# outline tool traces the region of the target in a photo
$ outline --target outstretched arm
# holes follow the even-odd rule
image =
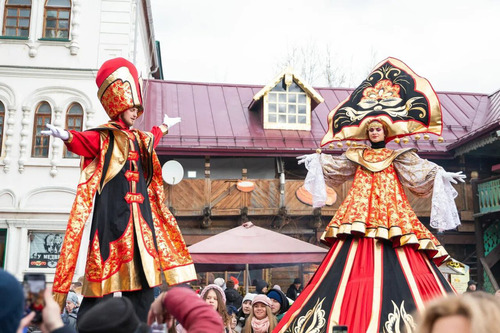
[[[163,123],[159,126],[155,126],[151,131],[154,137],[154,149],[158,145],[163,135],[167,134],[170,129],[177,124],[180,123],[181,119],[180,117],[169,117],[169,116],[165,114],[164,116]]]

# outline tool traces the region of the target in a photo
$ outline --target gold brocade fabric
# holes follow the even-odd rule
[[[391,240],[398,246],[413,244],[421,250],[428,250],[431,258],[438,262],[448,258],[447,253],[432,233],[420,222],[412,209],[396,173],[393,164],[378,172],[372,172],[360,165],[357,169],[350,191],[327,227],[322,240],[331,245],[339,235],[354,235]],[[376,163],[387,159],[394,154],[391,149],[374,149],[366,148],[362,154],[366,163]]]
[[[154,226],[157,247],[152,231],[144,220],[135,196],[131,195],[131,213],[129,222],[122,236],[114,242],[110,243],[110,253],[107,260],[103,261],[100,254],[98,234],[90,243],[82,294],[85,296],[98,297],[117,291],[127,291],[140,289],[139,270],[143,271],[150,286],[161,284],[161,273],[163,273],[168,284],[172,285],[195,280],[196,276],[193,263],[175,219],[163,203],[165,199],[160,163],[153,149],[153,135],[135,130],[134,134],[140,146],[140,157],[146,181],[149,182],[148,191]],[[105,155],[109,145],[109,135],[102,135],[109,132],[103,131],[101,135],[101,153],[87,168],[94,168],[90,177],[82,177],[86,181],[79,184],[75,201],[71,213],[55,277],[53,290],[58,300],[63,300],[70,287],[74,272],[84,226],[92,209],[93,198],[101,180]],[[130,155],[128,149],[120,150],[113,149],[113,161],[108,168],[108,175],[112,169],[119,169],[127,159],[134,160],[134,154]],[[131,139],[124,131],[109,127],[114,133],[115,147],[121,142]],[[137,234],[140,261],[138,261],[134,252],[134,233]],[[135,177],[129,179],[131,190],[131,194],[135,194]]]

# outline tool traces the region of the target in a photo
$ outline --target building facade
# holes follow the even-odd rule
[[[22,279],[23,272],[42,272],[47,274],[47,280],[51,280],[57,262],[59,250],[79,178],[79,158],[66,151],[62,141],[40,135],[47,122],[62,127],[83,130],[107,122],[108,118],[96,96],[97,90],[95,79],[98,68],[106,60],[116,57],[124,57],[135,63],[143,78],[153,78],[160,74],[152,25],[150,1],[136,0],[1,0],[0,5],[0,24],[2,28],[0,41],[0,266]],[[83,274],[83,263],[79,263],[76,274]],[[81,249],[86,252],[86,242]]]

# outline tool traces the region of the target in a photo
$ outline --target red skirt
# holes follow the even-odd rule
[[[273,332],[313,332],[332,332],[334,326],[340,325],[347,326],[349,333],[379,332],[396,332],[401,331],[412,332],[416,329],[412,312],[423,309],[427,301],[454,291],[433,262],[422,251],[418,251],[414,245],[394,247],[392,241],[361,237],[348,237],[336,241],[314,275]]]

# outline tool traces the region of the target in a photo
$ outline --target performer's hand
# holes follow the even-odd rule
[[[150,325],[154,323],[154,322],[159,323],[167,323],[167,327],[170,328],[174,325],[174,317],[164,310],[164,300],[166,296],[166,292],[163,292],[157,297],[151,305],[150,308],[147,319],[147,324]]]
[[[306,168],[307,168],[310,162],[315,158],[317,154],[315,153],[311,154],[309,154],[296,157],[299,165],[301,164],[305,164]]]
[[[46,127],[50,130],[42,130],[41,133],[43,135],[51,135],[55,137],[59,138],[65,141],[69,139],[69,132],[64,129],[59,128],[54,126],[50,124],[46,124]]]
[[[165,114],[163,122],[164,126],[165,124],[169,130],[175,125],[181,121],[181,118],[179,117],[169,117],[169,116]]]
[[[452,172],[447,172],[445,173],[444,178],[450,182],[450,183],[457,184],[457,181],[461,182],[465,182],[466,176],[467,175],[464,175],[462,171],[454,173]]]

